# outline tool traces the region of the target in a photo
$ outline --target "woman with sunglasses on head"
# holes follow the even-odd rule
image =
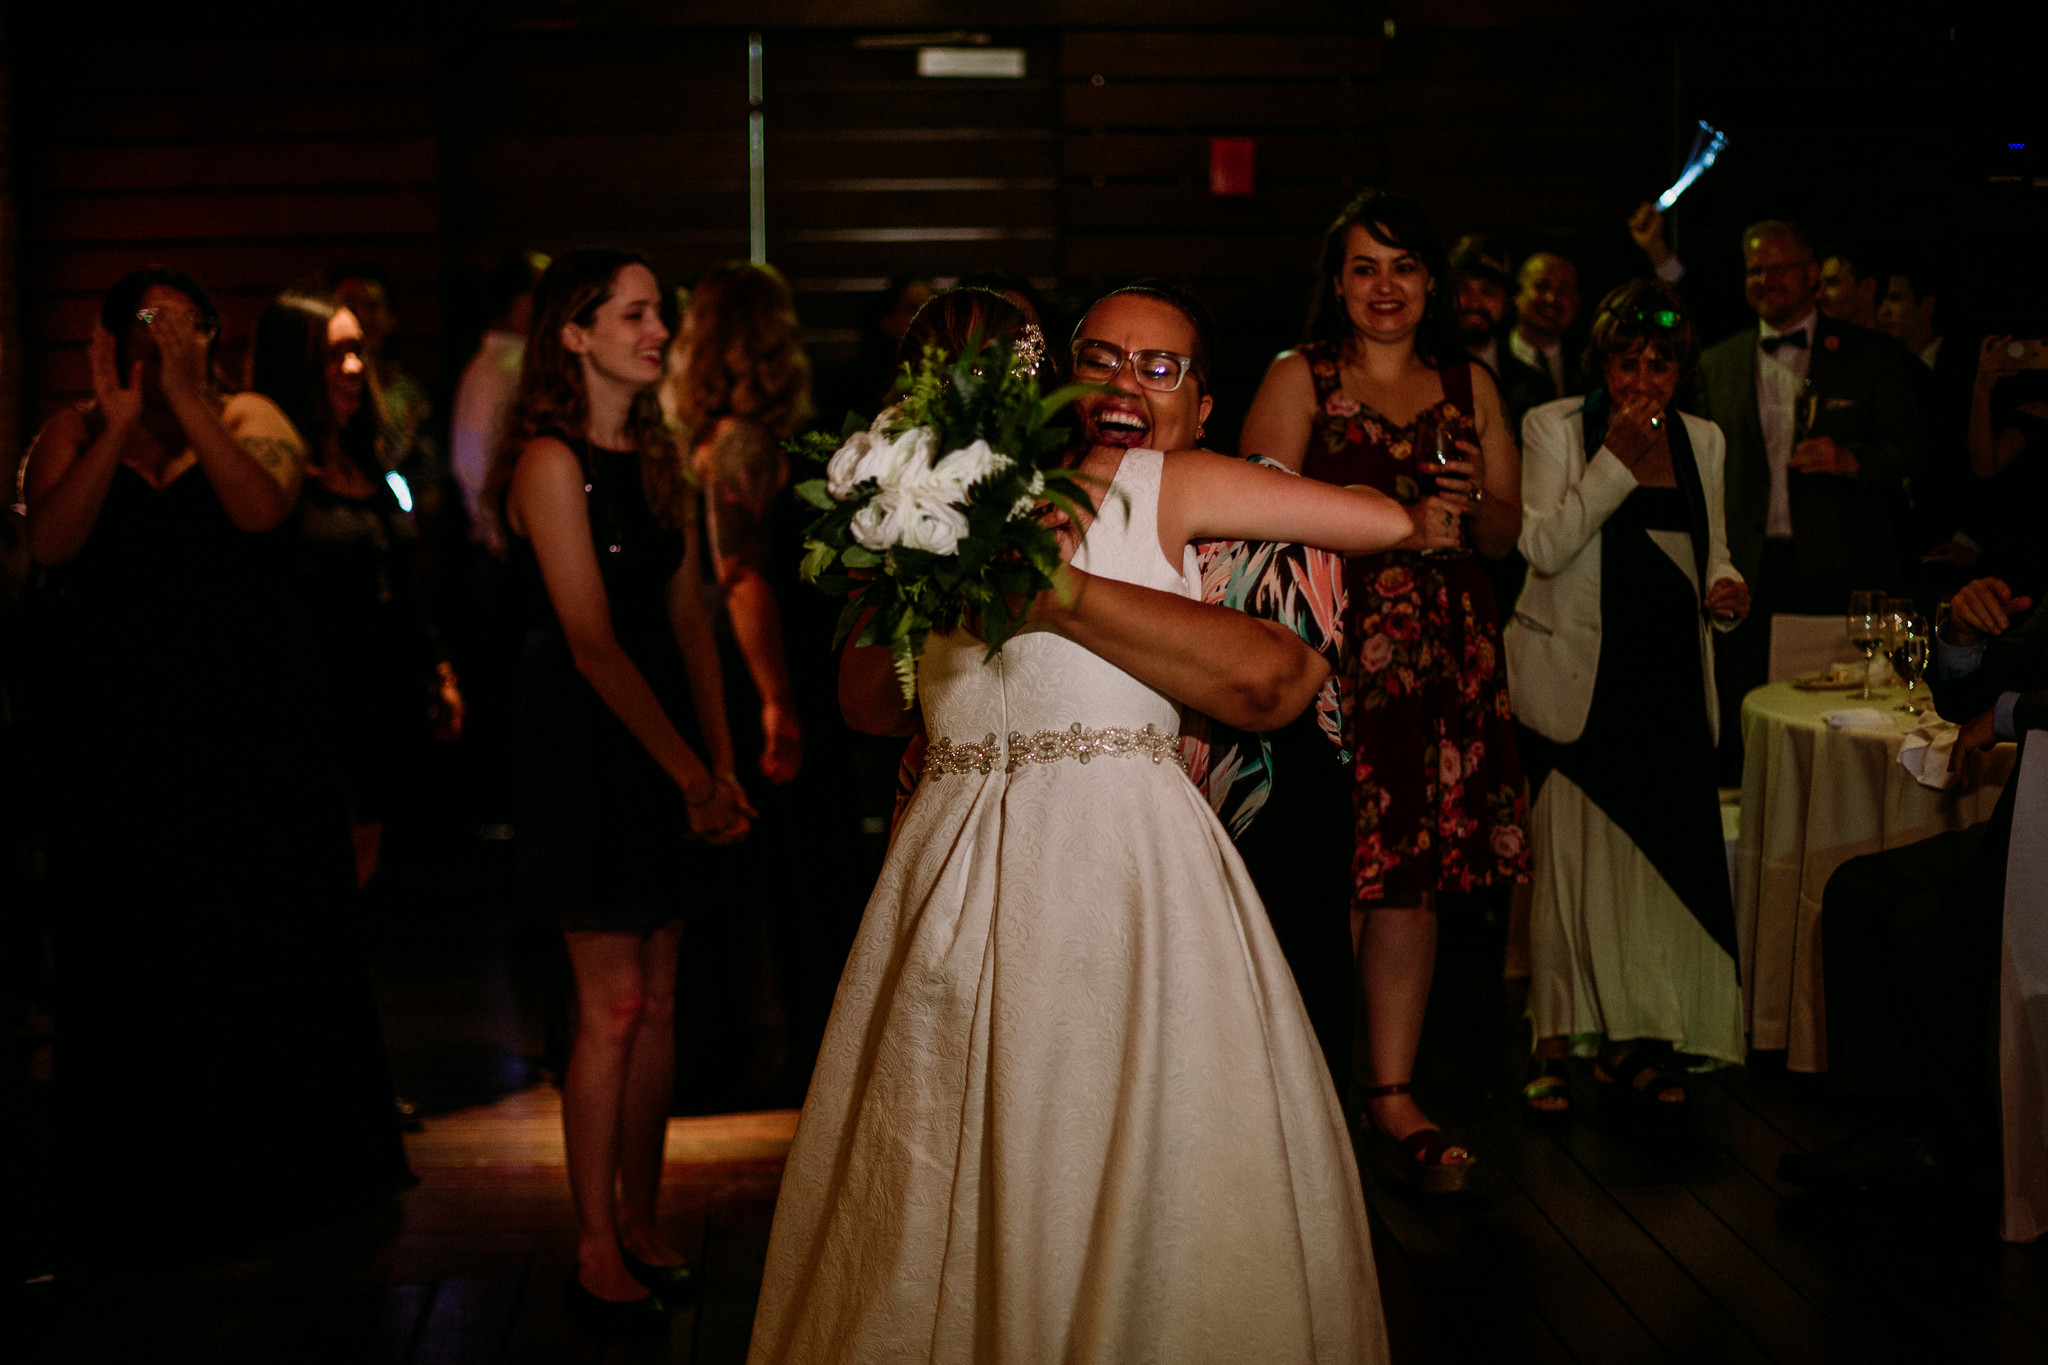
[[[1351,662],[1342,681],[1354,781],[1353,901],[1368,1044],[1361,1068],[1369,1121],[1383,1169],[1433,1193],[1466,1188],[1473,1156],[1430,1123],[1411,1095],[1412,1075],[1434,968],[1437,896],[1522,880],[1527,868],[1522,791],[1493,595],[1477,559],[1425,556],[1411,544],[1348,564],[1345,633]],[[1470,543],[1492,558],[1511,550],[1520,526],[1519,458],[1492,376],[1468,358],[1449,330],[1451,277],[1432,224],[1416,204],[1399,196],[1370,190],[1353,201],[1327,231],[1306,342],[1271,365],[1245,421],[1239,447],[1320,480],[1373,486],[1409,504],[1434,489],[1460,501]],[[1424,457],[1440,448],[1448,459],[1431,470]]]
[[[1748,590],[1728,557],[1725,534],[1722,432],[1710,421],[1677,411],[1673,397],[1699,356],[1696,331],[1678,294],[1661,281],[1639,279],[1609,293],[1593,321],[1585,368],[1601,384],[1589,398],[1556,401],[1531,410],[1525,422],[1522,550],[1532,569],[1505,636],[1516,714],[1528,729],[1523,755],[1534,798],[1530,830],[1535,860],[1529,1010],[1537,1042],[1523,1101],[1537,1113],[1564,1114],[1572,1103],[1565,1059],[1572,1038],[1603,1038],[1595,1077],[1651,1104],[1680,1104],[1687,1096],[1672,1059],[1674,1050],[1734,1063],[1744,1059],[1744,1034],[1733,913],[1713,762],[1720,717],[1713,670],[1713,632],[1731,630],[1749,611]],[[1672,694],[1673,684],[1691,676],[1703,690],[1696,704]]]
[[[290,419],[307,446],[306,474],[294,520],[300,572],[323,685],[344,740],[354,832],[357,883],[364,886],[378,869],[384,822],[419,774],[421,755],[433,735],[452,742],[460,733],[464,704],[452,666],[440,649],[416,582],[414,564],[420,539],[412,515],[410,491],[387,460],[375,374],[366,361],[363,326],[352,312],[327,295],[293,289],[277,296],[259,317],[250,356],[248,389],[272,399]]]
[[[64,1188],[81,1240],[163,1214],[146,1243],[277,1226],[336,1202],[387,1194],[406,1173],[365,962],[353,932],[347,807],[334,745],[307,699],[317,687],[284,542],[269,533],[289,516],[306,461],[298,432],[269,398],[217,392],[209,359],[219,317],[195,280],[154,266],[125,277],[104,294],[89,353],[95,399],[53,417],[31,447],[24,479],[31,547],[38,565],[35,688],[28,697],[45,785],[39,793],[58,928]]]
[[[660,1331],[665,1307],[689,1289],[690,1271],[657,1219],[664,1139],[674,1076],[674,996],[684,914],[719,913],[720,862],[702,846],[744,839],[751,813],[735,773],[711,618],[702,588],[694,483],[655,398],[669,338],[660,284],[641,255],[589,248],[558,256],[541,278],[507,435],[486,477],[484,504],[500,518],[530,620],[520,666],[515,829],[515,896],[524,909],[556,917],[564,930],[576,988],[576,1031],[562,1096],[568,1172],[579,1224],[577,1267],[563,1288],[573,1316],[602,1335]]]

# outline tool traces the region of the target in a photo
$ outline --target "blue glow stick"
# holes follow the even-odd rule
[[[386,480],[398,503],[402,512],[409,513],[413,510],[413,501],[409,487],[401,475],[395,471],[387,471]]]
[[[1657,199],[1659,210],[1668,210],[1703,172],[1714,164],[1719,154],[1727,144],[1727,136],[1702,120],[1698,125],[1701,132],[1695,136],[1691,157],[1676,181]]]

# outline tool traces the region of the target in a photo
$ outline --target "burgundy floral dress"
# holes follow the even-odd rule
[[[1479,560],[1396,551],[1348,560],[1345,636],[1352,645],[1340,677],[1346,746],[1352,754],[1356,832],[1353,866],[1354,906],[1415,904],[1430,891],[1464,891],[1527,879],[1526,805],[1514,738],[1498,614]],[[1460,440],[1477,442],[1469,362],[1457,360],[1442,371],[1445,400],[1400,426],[1343,394],[1337,349],[1326,342],[1302,346],[1313,376],[1318,409],[1303,472],[1329,482],[1375,487],[1411,505],[1422,496],[1413,459],[1417,425],[1438,422]]]

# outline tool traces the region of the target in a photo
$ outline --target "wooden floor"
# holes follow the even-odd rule
[[[1367,1180],[1382,1292],[1397,1362],[2048,1361],[2048,1249],[1998,1243],[1986,1193],[1823,1202],[1774,1181],[1779,1155],[1832,1142],[1841,1132],[1807,1079],[1738,1068],[1700,1079],[1686,1119],[1651,1130],[1598,1106],[1587,1073],[1577,1075],[1581,1116],[1561,1129],[1534,1126],[1514,1103],[1520,1012],[1493,956],[1468,944],[1444,952],[1417,1086],[1426,1107],[1482,1156],[1476,1192],[1434,1202]],[[534,1025],[486,925],[436,937],[400,936],[382,948],[377,969],[401,1085],[434,1095],[497,1095],[430,1115],[407,1143],[420,1183],[388,1208],[230,1262],[109,1284],[39,1286],[23,1341],[41,1343],[28,1358],[121,1362],[672,1362],[733,1365],[743,1360],[782,1160],[795,1119],[790,1111],[673,1120],[669,1137],[664,1218],[702,1271],[702,1303],[677,1315],[665,1345],[601,1348],[574,1335],[558,1299],[574,1253],[554,1089],[528,1079]]]

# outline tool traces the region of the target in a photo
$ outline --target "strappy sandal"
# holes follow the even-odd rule
[[[1569,1116],[1572,1105],[1568,1062],[1562,1057],[1531,1057],[1527,1079],[1520,1092],[1521,1102],[1531,1114],[1544,1119],[1558,1119]],[[1547,1107],[1539,1102],[1553,1099],[1560,1102]]]
[[[1422,1127],[1397,1141],[1372,1122],[1369,1112],[1365,1121],[1376,1174],[1384,1178],[1402,1181],[1427,1194],[1457,1193],[1467,1190],[1476,1160],[1469,1149],[1435,1126]],[[1410,1093],[1413,1084],[1402,1082],[1366,1088],[1364,1094],[1367,1101]],[[1465,1153],[1461,1162],[1447,1159],[1453,1151]]]
[[[1666,1068],[1672,1054],[1668,1043],[1644,1043],[1632,1047],[1611,1063],[1596,1061],[1595,1079],[1614,1094],[1626,1098],[1655,1112],[1673,1111],[1683,1108],[1689,1097],[1683,1075]],[[1675,1090],[1678,1099],[1664,1099]]]

